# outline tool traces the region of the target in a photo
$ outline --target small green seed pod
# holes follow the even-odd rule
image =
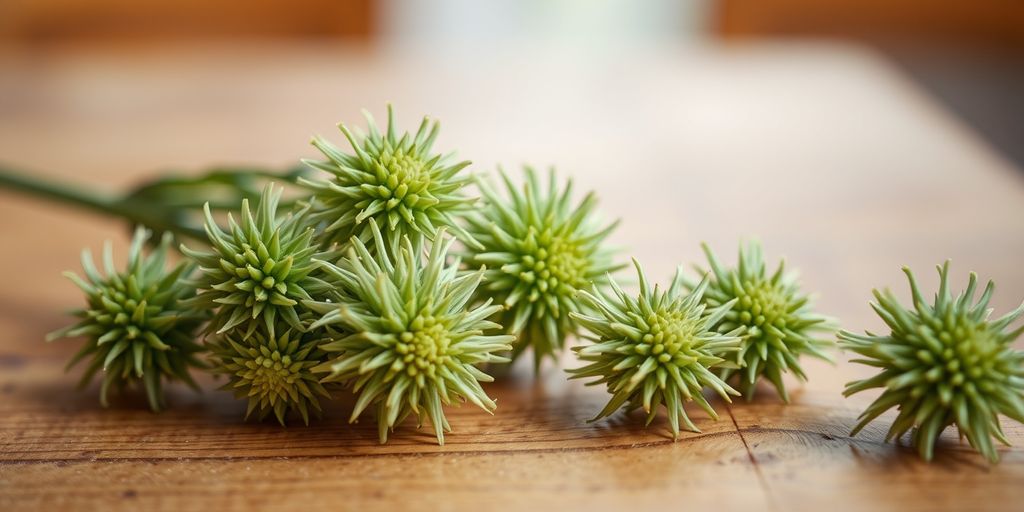
[[[461,195],[460,190],[472,180],[461,172],[470,162],[449,163],[449,157],[432,153],[432,147],[439,130],[439,124],[424,116],[417,133],[397,135],[392,106],[387,106],[388,124],[384,134],[379,131],[373,118],[365,111],[370,134],[353,133],[343,123],[338,126],[351,145],[355,155],[346,154],[322,138],[316,136],[311,143],[327,157],[325,161],[303,160],[308,165],[331,174],[324,180],[299,179],[313,194],[310,220],[323,227],[318,239],[325,245],[348,243],[351,237],[356,236],[373,251],[374,239],[368,220],[373,218],[386,235],[390,247],[399,247],[402,237],[408,237],[415,244],[434,239],[439,228],[446,227],[464,243],[475,245],[475,240],[457,224],[456,219],[470,211],[476,199]]]
[[[255,412],[260,421],[271,413],[284,426],[288,411],[297,411],[308,426],[310,413],[319,416],[321,412],[320,398],[330,398],[329,394],[319,382],[319,378],[311,369],[325,361],[325,354],[317,348],[318,340],[315,333],[303,333],[295,331],[285,324],[270,332],[260,328],[252,335],[245,339],[231,332],[214,337],[208,345],[214,357],[213,372],[228,375],[229,381],[222,389],[232,390],[237,399],[248,399],[247,419]]]
[[[311,328],[326,327],[327,335],[321,347],[334,357],[313,370],[328,373],[323,382],[340,382],[350,387],[358,396],[351,418],[353,422],[370,406],[375,407],[381,443],[386,442],[389,431],[411,414],[431,422],[439,444],[443,444],[444,432],[451,430],[442,408],[466,400],[491,413],[497,407],[479,384],[494,380],[476,367],[481,364],[509,362],[500,353],[510,350],[514,336],[487,333],[500,329],[500,325],[487,319],[502,308],[489,303],[470,307],[471,298],[483,275],[482,271],[460,272],[458,262],[446,264],[446,256],[452,240],[445,240],[440,229],[428,255],[405,236],[400,246],[372,253],[362,241],[354,236],[344,258],[335,264],[322,262],[328,278],[346,292],[331,302],[305,302],[311,309],[322,316]],[[369,222],[375,245],[380,247],[387,243],[371,218]]]
[[[738,355],[739,369],[723,369],[718,372],[723,379],[737,378],[739,390],[747,400],[753,400],[758,379],[763,376],[773,384],[780,398],[788,403],[790,397],[784,386],[783,375],[789,373],[806,382],[807,377],[800,364],[800,358],[804,355],[830,361],[825,351],[835,344],[831,341],[817,336],[834,332],[828,319],[812,312],[809,297],[801,291],[795,277],[786,274],[784,262],[780,261],[775,271],[768,275],[760,244],[751,242],[746,248],[740,247],[737,267],[727,268],[720,264],[707,244],[701,244],[710,265],[710,282],[702,300],[707,306],[713,308],[735,300],[735,306],[713,327],[722,333],[742,329],[742,341]],[[698,266],[697,270],[703,275],[709,271]],[[688,286],[692,289],[697,284],[690,282]]]
[[[300,301],[313,298],[309,291],[324,283],[312,275],[317,266],[311,261],[320,248],[313,242],[314,229],[305,222],[305,210],[278,217],[277,208],[282,190],[269,185],[265,188],[254,215],[247,199],[242,201],[240,224],[229,214],[227,233],[213,220],[208,203],[205,208],[206,220],[205,228],[211,245],[210,251],[196,251],[182,245],[181,250],[198,264],[201,274],[191,283],[199,292],[185,304],[196,309],[216,311],[207,329],[207,333],[223,334],[232,331],[245,340],[260,326],[271,332],[279,318],[294,330],[302,332],[305,328],[299,317],[303,311]]]
[[[728,360],[739,348],[741,341],[736,332],[722,334],[712,329],[735,304],[734,300],[715,308],[708,308],[700,302],[708,286],[707,277],[690,292],[686,293],[680,268],[667,291],[662,291],[656,286],[652,289],[637,261],[633,260],[640,282],[640,293],[635,298],[627,295],[611,280],[612,293],[581,291],[581,299],[596,312],[592,314],[573,313],[573,317],[593,335],[593,344],[573,348],[580,360],[589,363],[580,368],[568,370],[572,378],[594,378],[589,384],[606,384],[612,398],[594,420],[609,416],[621,408],[631,410],[642,407],[647,414],[647,424],[654,420],[660,405],[665,407],[673,437],[678,438],[681,420],[687,431],[699,431],[686,414],[683,404],[693,400],[715,420],[719,417],[701,393],[705,385],[730,402],[729,396],[739,394],[714,373],[714,368],[731,365]]]
[[[82,258],[85,280],[70,271],[65,273],[86,295],[87,307],[73,313],[81,319],[78,323],[47,335],[48,341],[63,337],[87,337],[87,343],[69,363],[68,368],[90,355],[91,362],[81,380],[83,386],[102,370],[100,403],[107,407],[109,388],[120,389],[132,383],[141,383],[145,389],[151,410],[158,411],[165,407],[162,386],[163,380],[180,380],[198,390],[188,371],[189,367],[203,367],[195,354],[203,349],[194,341],[196,331],[207,317],[181,300],[194,294],[194,290],[180,279],[194,269],[190,262],[181,262],[168,271],[165,267],[168,250],[173,238],[170,233],[166,233],[157,247],[147,256],[143,254],[143,244],[151,234],[141,227],[134,232],[125,272],[115,271],[110,242],[104,246],[103,261],[105,276],[98,271],[88,250],[83,251]]]
[[[990,320],[989,302],[994,290],[994,283],[989,281],[979,300],[974,302],[978,276],[971,272],[966,290],[953,297],[948,280],[949,265],[947,261],[939,267],[940,285],[932,305],[926,302],[910,269],[903,267],[912,291],[913,309],[904,308],[890,290],[872,292],[877,302],[870,305],[890,329],[889,335],[857,334],[844,330],[839,333],[840,346],[863,357],[852,361],[879,369],[880,373],[870,378],[848,383],[844,392],[846,396],[874,388],[882,388],[883,392],[862,414],[851,435],[855,434],[887,410],[896,407],[899,412],[888,431],[887,440],[897,439],[913,429],[911,440],[924,460],[932,460],[937,437],[947,427],[954,424],[962,436],[993,464],[999,460],[992,438],[1009,444],[1000,427],[999,414],[1024,423],[1024,352],[1013,349],[1012,344],[1024,331],[1024,326],[1011,331],[1007,328],[1024,313],[1024,304],[997,320]]]
[[[513,360],[529,347],[533,348],[535,367],[539,367],[545,357],[555,358],[564,348],[567,338],[577,333],[578,326],[571,314],[581,312],[577,291],[596,286],[607,286],[607,275],[625,266],[613,262],[613,251],[604,245],[605,238],[617,227],[617,222],[602,226],[595,218],[596,196],[590,192],[577,204],[572,197],[572,181],[559,182],[554,170],[549,171],[547,189],[541,186],[533,169],[527,166],[524,171],[525,181],[521,189],[517,188],[503,171],[499,171],[505,186],[507,198],[500,197],[483,179],[477,182],[485,198],[483,207],[467,217],[469,231],[482,247],[468,247],[463,255],[471,268],[486,269],[484,283],[478,292],[479,297],[506,306],[496,320],[518,339],[512,354]]]

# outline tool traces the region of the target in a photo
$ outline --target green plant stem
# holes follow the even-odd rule
[[[63,184],[31,177],[27,173],[17,172],[0,165],[0,187],[59,203],[73,205],[96,212],[122,218],[134,224],[141,224],[159,230],[172,232],[179,236],[202,240],[206,239],[201,229],[179,225],[169,222],[176,212],[160,211],[160,205],[144,205],[129,201],[123,201],[113,197],[105,197],[95,192]]]
[[[114,207],[114,202],[112,198],[105,198],[93,192],[63,184],[42,180],[20,173],[14,172],[6,167],[0,167],[0,187],[24,193],[33,196],[47,199],[66,204],[71,204],[103,213],[111,214]]]

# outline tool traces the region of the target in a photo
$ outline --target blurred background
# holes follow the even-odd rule
[[[343,142],[334,125],[340,121],[361,126],[360,108],[383,118],[385,101],[395,102],[399,123],[412,129],[424,113],[443,121],[439,146],[473,160],[475,173],[526,162],[557,167],[600,193],[605,215],[625,219],[616,239],[628,253],[647,261],[652,275],[665,276],[681,261],[698,261],[700,239],[730,254],[738,238],[761,237],[769,254],[788,255],[803,270],[808,289],[822,290],[822,308],[846,319],[873,322],[865,303],[871,286],[901,282],[900,263],[926,270],[947,256],[1008,286],[996,304],[1010,307],[1024,292],[1024,270],[1008,256],[1024,252],[1024,184],[1024,3],[1016,0],[558,0],[288,0],[0,0],[0,164],[104,191],[121,190],[164,171],[192,173],[212,164],[258,164],[282,169],[316,155],[308,140],[315,133]],[[4,194],[0,207],[5,243],[23,243],[28,250],[4,255],[9,288],[20,291],[2,301],[10,311],[36,311],[41,303],[75,304],[77,300],[57,271],[77,266],[77,250],[123,231],[121,224]],[[29,273],[11,271],[27,265],[42,269]]]
[[[1024,94],[1024,4],[1013,0],[726,0],[559,0],[504,0],[482,3],[469,0],[299,0],[283,1],[201,0],[3,0],[0,4],[0,44],[28,51],[54,46],[97,44],[137,47],[219,40],[327,40],[378,51],[399,51],[426,47],[445,52],[474,52],[484,47],[512,52],[522,46],[584,49],[595,54],[624,45],[678,45],[771,38],[807,38],[855,41],[877,48],[1011,158],[1024,162]]]

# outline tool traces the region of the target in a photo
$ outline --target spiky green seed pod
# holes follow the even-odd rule
[[[887,433],[887,440],[899,438],[912,429],[911,442],[924,460],[932,460],[936,439],[947,426],[955,425],[962,436],[993,464],[999,459],[991,438],[1009,444],[1000,427],[999,414],[1024,423],[1024,352],[1012,349],[1012,344],[1024,331],[1024,327],[1007,332],[1009,325],[1024,314],[1024,304],[999,319],[989,321],[989,303],[995,284],[989,281],[979,300],[974,302],[977,276],[971,272],[966,290],[952,297],[948,280],[949,260],[938,268],[940,285],[933,304],[927,304],[910,269],[904,266],[913,297],[913,309],[905,309],[891,291],[872,290],[877,302],[870,305],[890,329],[889,335],[857,334],[843,330],[839,334],[840,346],[863,357],[852,361],[881,369],[879,375],[847,384],[843,395],[848,396],[871,388],[884,388],[883,392],[861,415],[851,434],[855,434],[884,412],[895,406],[899,412]]]
[[[828,319],[812,312],[809,297],[802,292],[795,277],[785,273],[785,262],[781,260],[773,273],[768,275],[761,245],[752,241],[746,248],[740,246],[737,266],[733,268],[723,267],[706,244],[701,244],[710,265],[711,280],[702,299],[711,309],[735,300],[735,305],[714,328],[721,333],[742,329],[743,339],[737,356],[741,369],[723,368],[718,372],[725,381],[735,375],[738,381],[738,388],[747,401],[754,398],[758,378],[762,376],[773,384],[779,396],[788,403],[789,397],[783,383],[783,374],[791,373],[804,382],[808,379],[798,360],[803,354],[830,362],[825,350],[833,346],[833,341],[816,337],[831,331]],[[698,266],[697,271],[704,275],[709,271]],[[693,288],[696,284],[688,281],[688,287]]]
[[[247,339],[260,325],[270,331],[279,318],[298,331],[305,330],[299,319],[300,301],[312,299],[309,290],[323,283],[311,275],[316,267],[312,260],[319,248],[313,241],[314,229],[305,222],[304,209],[278,218],[277,207],[282,191],[268,184],[253,215],[247,199],[242,202],[240,225],[229,213],[227,233],[220,228],[211,215],[209,205],[204,208],[206,218],[205,227],[212,251],[196,251],[182,245],[181,250],[199,264],[200,275],[193,284],[200,292],[186,303],[193,308],[216,311],[206,332],[221,334],[236,329],[240,330],[242,339]]]
[[[330,398],[329,394],[319,382],[319,377],[312,372],[312,368],[324,362],[325,354],[317,348],[318,339],[312,335],[298,332],[286,326],[279,326],[276,332],[258,328],[247,340],[230,333],[214,337],[208,345],[214,356],[213,370],[217,373],[229,375],[229,381],[222,389],[232,390],[237,399],[248,399],[246,420],[255,412],[261,421],[272,412],[282,426],[289,411],[297,411],[308,426],[310,412],[317,416],[321,413],[320,398]]]
[[[731,365],[726,358],[733,356],[740,346],[739,331],[723,334],[712,329],[733,307],[735,300],[710,309],[700,301],[709,284],[707,276],[691,292],[685,293],[683,272],[678,269],[668,291],[661,291],[657,285],[652,290],[638,262],[633,260],[640,282],[640,293],[636,298],[630,297],[611,279],[612,294],[596,289],[595,293],[580,291],[580,298],[595,311],[594,315],[573,313],[572,317],[593,334],[593,344],[572,348],[581,360],[590,364],[581,368],[568,370],[572,378],[596,378],[587,385],[606,384],[612,398],[592,422],[610,415],[621,408],[631,410],[642,407],[647,414],[647,425],[655,418],[659,405],[665,405],[673,438],[678,438],[681,420],[688,431],[700,432],[684,411],[684,403],[693,400],[715,420],[719,417],[701,393],[706,385],[730,402],[729,395],[739,395],[715,373],[714,368]]]
[[[80,319],[78,323],[47,335],[48,341],[63,337],[85,337],[89,340],[68,364],[68,369],[89,355],[92,359],[80,382],[84,387],[99,370],[103,372],[100,391],[100,403],[106,407],[109,388],[120,389],[130,384],[141,383],[146,391],[150,407],[156,412],[164,407],[162,381],[181,380],[198,390],[188,371],[188,367],[202,367],[195,354],[203,349],[194,342],[194,334],[205,319],[204,315],[183,305],[182,299],[195,293],[182,279],[194,268],[187,262],[181,262],[168,271],[166,267],[167,252],[174,236],[167,232],[157,247],[147,256],[143,254],[143,245],[151,234],[141,227],[136,230],[132,241],[125,272],[117,272],[114,266],[111,244],[105,243],[103,254],[104,276],[97,270],[89,250],[84,250],[81,257],[85,280],[70,271],[64,274],[86,293],[87,307],[74,313]]]
[[[405,236],[400,247],[371,253],[366,245],[354,237],[345,257],[336,265],[324,262],[325,271],[353,298],[339,302],[308,303],[311,309],[324,315],[312,327],[327,326],[329,336],[321,348],[337,356],[313,370],[330,373],[322,382],[341,382],[349,385],[358,396],[350,421],[354,422],[367,407],[375,406],[380,439],[384,444],[389,431],[411,414],[415,414],[419,423],[425,418],[431,423],[439,444],[443,444],[444,432],[451,431],[442,407],[467,400],[491,413],[496,406],[479,384],[494,380],[475,366],[479,364],[509,362],[498,353],[510,350],[514,336],[485,334],[502,326],[487,319],[502,308],[487,302],[474,308],[468,305],[484,271],[460,272],[457,262],[447,266],[444,259],[453,240],[444,240],[443,227],[438,232],[428,256]],[[371,233],[378,248],[386,243],[373,219],[369,219]]]
[[[578,204],[572,201],[572,181],[568,180],[561,186],[553,169],[549,172],[547,190],[540,185],[535,171],[528,166],[524,169],[525,183],[520,191],[500,168],[508,199],[499,196],[484,180],[476,180],[485,200],[483,208],[468,216],[468,231],[480,244],[481,248],[467,247],[466,260],[474,268],[490,267],[485,274],[485,282],[477,294],[506,307],[496,320],[507,328],[507,332],[518,337],[512,353],[513,360],[528,347],[533,347],[535,366],[539,366],[545,356],[555,358],[565,346],[565,340],[576,333],[578,326],[569,314],[580,312],[576,291],[594,286],[606,286],[608,273],[624,267],[612,261],[613,251],[601,245],[619,222],[602,227],[593,216],[597,198],[591,191]]]
[[[415,245],[423,239],[433,240],[439,227],[446,227],[465,243],[473,245],[477,242],[457,224],[456,219],[469,211],[476,199],[463,196],[460,191],[472,178],[459,174],[470,162],[449,163],[450,155],[432,154],[432,147],[439,130],[439,123],[425,116],[415,136],[405,133],[397,136],[392,107],[387,105],[388,124],[385,133],[380,133],[372,116],[364,111],[370,134],[353,133],[342,123],[339,128],[350,143],[355,155],[347,154],[320,137],[315,137],[311,143],[328,159],[324,161],[303,160],[306,164],[332,174],[327,180],[298,179],[300,183],[310,188],[313,193],[311,221],[324,226],[319,236],[324,244],[344,244],[355,235],[373,250],[373,236],[367,220],[374,219],[387,234],[390,247],[398,247],[402,236],[408,236]]]

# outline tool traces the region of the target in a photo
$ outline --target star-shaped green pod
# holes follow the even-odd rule
[[[368,124],[369,134],[353,133],[342,123],[339,128],[348,140],[355,154],[347,154],[320,137],[315,137],[311,143],[328,159],[324,161],[303,160],[310,166],[328,172],[331,176],[324,180],[299,179],[300,183],[311,189],[313,194],[311,220],[324,228],[318,236],[325,245],[346,243],[355,235],[374,251],[373,238],[368,219],[374,219],[386,232],[390,247],[398,247],[401,238],[406,235],[417,245],[422,239],[433,240],[439,227],[446,227],[465,243],[473,245],[477,242],[457,224],[456,219],[470,211],[476,199],[463,196],[459,191],[472,180],[461,172],[470,162],[449,163],[451,156],[432,153],[432,147],[439,130],[439,123],[424,117],[415,135],[405,133],[397,136],[392,107],[387,105],[388,125],[384,134],[379,131],[371,115],[364,111]]]
[[[553,169],[549,172],[547,189],[539,184],[536,172],[530,166],[524,169],[525,181],[521,189],[516,187],[504,172],[499,169],[506,191],[507,198],[501,196],[482,180],[476,180],[484,198],[483,208],[468,216],[468,231],[480,244],[481,248],[467,247],[465,260],[474,268],[488,268],[479,295],[506,307],[496,320],[506,327],[508,332],[517,336],[512,355],[513,360],[528,347],[533,347],[535,367],[546,357],[556,357],[564,347],[567,338],[576,333],[578,326],[569,314],[581,312],[576,292],[595,286],[607,286],[607,274],[625,266],[612,262],[613,251],[602,244],[617,225],[618,221],[602,226],[594,216],[597,198],[591,191],[579,203],[572,201],[572,180],[559,181]]]
[[[195,292],[181,280],[194,268],[187,262],[181,262],[170,270],[166,269],[167,252],[173,238],[170,233],[166,233],[157,247],[147,256],[143,252],[143,245],[151,234],[140,226],[135,232],[130,248],[126,270],[118,273],[114,266],[110,242],[104,245],[103,260],[105,276],[98,271],[87,248],[81,253],[85,279],[71,272],[64,273],[86,294],[87,307],[74,313],[80,319],[78,323],[47,335],[48,341],[63,337],[86,337],[88,343],[70,360],[69,368],[86,357],[91,357],[91,362],[81,380],[81,385],[87,384],[97,372],[102,371],[100,401],[103,406],[108,406],[107,396],[109,388],[120,389],[130,384],[141,383],[146,391],[150,407],[156,412],[164,407],[162,381],[181,380],[198,390],[188,371],[188,367],[202,367],[195,354],[202,349],[194,340],[195,333],[206,317],[197,311],[186,307],[181,300]]]
[[[955,425],[962,436],[993,464],[999,459],[991,438],[1009,444],[1000,427],[999,414],[1024,423],[1024,352],[1016,350],[1011,345],[1024,331],[1024,326],[1011,331],[1007,328],[1024,313],[1024,304],[997,320],[990,320],[989,302],[994,290],[994,283],[989,281],[979,300],[975,302],[977,276],[971,272],[966,290],[952,297],[948,280],[949,260],[938,269],[940,277],[939,289],[932,304],[926,302],[910,269],[903,267],[912,291],[913,309],[905,309],[891,291],[872,290],[877,302],[870,305],[890,329],[889,335],[857,334],[843,330],[839,334],[840,346],[863,357],[852,361],[880,369],[880,373],[870,378],[848,383],[843,394],[847,396],[872,388],[883,388],[883,393],[861,414],[852,436],[884,412],[894,407],[899,411],[887,434],[887,440],[898,439],[913,428],[911,440],[924,460],[932,460],[936,439],[947,426]]]
[[[701,244],[710,265],[711,279],[703,300],[711,308],[733,301],[737,304],[713,328],[722,333],[742,329],[743,339],[738,356],[741,369],[724,368],[719,372],[724,380],[736,375],[739,389],[747,401],[754,398],[758,378],[763,376],[774,385],[779,396],[788,403],[789,397],[783,383],[783,374],[791,373],[804,382],[807,378],[799,362],[801,356],[806,355],[831,362],[825,351],[834,345],[830,339],[817,338],[819,334],[834,333],[827,318],[814,313],[811,309],[809,297],[801,291],[795,276],[786,274],[784,261],[780,261],[773,273],[768,275],[760,243],[750,242],[746,248],[740,246],[737,266],[733,268],[723,267],[706,244]],[[697,270],[703,275],[708,271],[698,266]],[[689,287],[695,287],[696,283],[688,282]]]
[[[213,220],[208,203],[204,209],[206,217],[205,227],[212,251],[198,251],[182,246],[181,250],[199,264],[200,275],[193,284],[200,292],[186,303],[198,309],[216,311],[206,332],[221,334],[234,330],[241,331],[240,338],[247,339],[260,325],[270,330],[279,318],[298,331],[305,330],[298,315],[301,311],[300,301],[311,299],[310,290],[324,283],[311,275],[316,268],[312,260],[319,250],[313,239],[314,230],[305,220],[305,210],[278,216],[277,207],[282,191],[268,184],[253,215],[247,199],[243,200],[239,224],[229,213],[227,233]]]
[[[335,355],[334,359],[313,370],[330,373],[322,382],[341,382],[349,385],[358,396],[350,421],[355,421],[368,406],[375,406],[381,443],[386,442],[388,431],[414,413],[421,424],[424,418],[431,422],[439,444],[443,444],[443,433],[451,430],[442,410],[446,406],[466,400],[491,413],[496,407],[479,383],[494,380],[476,367],[481,364],[509,362],[498,353],[510,350],[514,336],[486,334],[502,327],[487,319],[502,308],[488,303],[473,307],[468,305],[484,271],[464,272],[458,270],[458,261],[447,266],[445,259],[452,240],[445,240],[440,228],[428,256],[406,236],[399,247],[372,253],[363,242],[354,237],[345,257],[336,265],[324,262],[325,270],[352,298],[338,302],[309,303],[310,308],[323,315],[312,327],[327,326],[328,337],[320,348]],[[368,221],[375,244],[381,246],[386,243],[373,220]]]
[[[260,326],[247,340],[230,333],[214,337],[208,346],[214,357],[213,372],[229,375],[229,381],[222,389],[232,390],[237,399],[248,399],[247,418],[256,412],[258,419],[262,420],[271,413],[283,426],[288,411],[297,411],[308,426],[310,412],[317,416],[321,413],[320,398],[331,398],[311,369],[325,361],[325,354],[317,348],[318,340],[313,334],[297,332],[285,325],[269,332]]]
[[[668,290],[662,292],[657,285],[652,290],[638,262],[634,260],[640,283],[640,294],[635,298],[628,295],[611,279],[612,294],[597,289],[595,293],[580,291],[581,300],[596,311],[593,315],[573,313],[573,317],[592,334],[593,344],[573,348],[580,360],[589,363],[581,368],[566,370],[575,378],[595,378],[588,385],[606,384],[613,397],[593,421],[609,416],[621,408],[631,410],[642,407],[647,414],[647,425],[655,418],[659,406],[664,404],[673,436],[678,439],[681,419],[687,430],[700,432],[684,411],[684,402],[694,401],[714,419],[719,417],[701,393],[706,385],[730,402],[729,395],[739,395],[714,372],[715,368],[731,366],[728,360],[740,346],[738,331],[724,334],[712,329],[730,310],[735,300],[711,309],[700,301],[709,284],[707,276],[690,292],[686,293],[682,271],[678,270]]]

